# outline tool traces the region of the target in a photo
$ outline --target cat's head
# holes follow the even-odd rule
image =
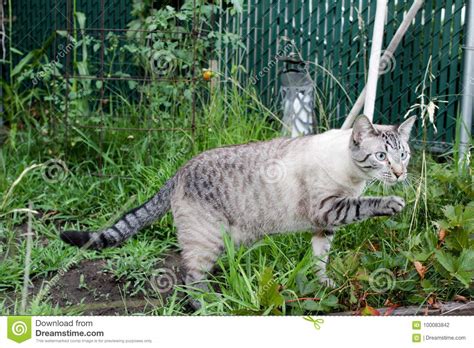
[[[394,184],[405,179],[407,174],[407,168],[410,157],[410,151],[408,143],[411,130],[416,119],[415,115],[409,118],[401,124],[397,126],[373,125],[367,117],[362,115],[358,117],[354,123],[351,138],[350,147],[354,163],[360,170],[366,179],[370,179],[374,178],[389,184]]]

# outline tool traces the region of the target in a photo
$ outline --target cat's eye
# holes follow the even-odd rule
[[[404,160],[407,158],[407,152],[402,152],[401,155],[401,159]]]
[[[376,159],[380,161],[384,161],[386,158],[386,153],[384,152],[379,152],[375,153],[375,155]]]

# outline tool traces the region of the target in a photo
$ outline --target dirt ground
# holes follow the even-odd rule
[[[84,260],[73,266],[58,279],[48,292],[49,298],[52,305],[67,309],[76,309],[86,315],[127,315],[137,313],[146,313],[160,305],[165,301],[172,291],[158,293],[148,284],[146,291],[158,296],[148,297],[142,293],[132,296],[124,291],[125,281],[116,279],[111,273],[105,272],[106,260]],[[178,254],[169,254],[161,264],[156,264],[157,268],[165,268],[177,270],[177,284],[182,284],[183,278]],[[51,279],[34,280],[34,287],[31,291],[33,295],[38,293],[47,283]]]

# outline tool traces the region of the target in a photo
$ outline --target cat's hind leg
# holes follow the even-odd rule
[[[312,241],[313,254],[316,262],[317,274],[321,283],[330,287],[336,287],[336,285],[328,276],[326,270],[329,259],[329,255],[331,244],[333,237],[333,230],[325,231],[317,231],[313,234]]]
[[[175,221],[178,231],[178,239],[181,249],[182,262],[186,272],[185,280],[185,284],[190,287],[199,289],[206,293],[209,290],[207,282],[205,282],[206,275],[211,272],[218,258],[223,251],[224,245],[221,231],[216,222],[212,218],[207,219],[205,214],[194,214],[185,216],[178,214],[175,215]],[[199,309],[202,305],[195,299],[191,298],[190,303],[194,309]]]

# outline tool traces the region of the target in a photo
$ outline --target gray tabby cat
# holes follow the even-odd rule
[[[177,228],[177,235],[182,251],[182,258],[187,272],[185,283],[205,288],[202,281],[224,249],[223,231],[229,233],[236,245],[243,243],[251,243],[269,234],[309,230],[313,231],[312,244],[322,282],[331,283],[325,272],[328,254],[335,228],[376,216],[391,216],[401,211],[405,204],[402,198],[394,196],[378,197],[360,197],[368,180],[377,179],[385,183],[392,184],[404,180],[410,156],[408,139],[416,117],[411,117],[399,126],[373,125],[367,117],[359,116],[351,130],[331,130],[321,134],[294,138],[279,138],[269,141],[218,148],[204,152],[187,162],[149,201],[127,213],[112,226],[97,232],[64,231],[61,235],[62,240],[72,245],[96,249],[117,246],[146,226],[161,217],[171,208]]]

